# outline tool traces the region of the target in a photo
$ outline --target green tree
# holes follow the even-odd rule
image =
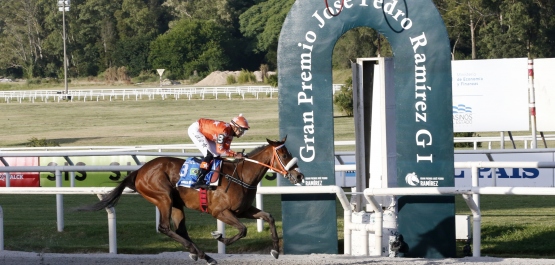
[[[481,14],[485,13],[480,9],[481,5],[480,0],[465,0],[461,1],[445,0],[434,0],[435,3],[442,16],[450,37],[450,41],[452,49],[452,59],[463,59],[468,56],[469,58],[476,59],[476,33],[478,30],[478,26],[483,22],[484,18]]]
[[[151,12],[150,8],[144,0],[123,0],[120,11],[119,9],[114,14],[117,21],[117,26],[119,38],[122,39],[130,38],[135,36],[148,37],[153,37],[158,33],[157,28],[155,23],[157,19],[155,13]]]
[[[70,25],[69,34],[69,43],[68,47],[71,67],[71,74],[75,76],[95,76],[113,65],[113,56],[118,38],[116,26],[117,22],[114,13],[121,8],[121,0],[112,1],[108,0],[73,0],[69,18],[68,21]]]
[[[134,37],[126,38],[121,40],[117,43],[114,55],[114,62],[117,67],[125,66],[131,76],[138,76],[141,72],[153,69],[148,62],[148,58],[150,50],[150,37],[146,36],[136,36]]]
[[[43,45],[45,34],[42,24],[43,24],[41,12],[45,7],[43,2],[34,0],[22,0],[18,1],[0,1],[0,14],[2,25],[0,32],[0,63],[0,68],[21,68],[26,78],[32,78],[39,74],[40,76],[40,65],[42,60],[44,60]]]
[[[152,42],[150,48],[149,61],[154,68],[161,68],[168,69],[174,76],[171,78],[187,78],[196,70],[200,76],[204,76],[213,71],[218,70],[224,70],[229,63],[229,59],[224,52],[224,48],[229,41],[230,37],[228,32],[220,25],[213,21],[209,21],[182,19],[167,32],[161,35]]]
[[[345,82],[345,84],[341,87],[340,91],[337,91],[334,96],[333,100],[335,105],[344,113],[348,116],[353,116],[354,111],[353,98],[352,77],[349,77]]]
[[[514,0],[508,1],[495,2],[495,5],[490,5],[490,9],[495,13],[495,19],[491,19],[482,32],[483,36],[481,41],[481,45],[487,48],[483,50],[483,58],[502,58],[525,57],[533,58],[542,57],[551,57],[555,56],[553,44],[555,37],[553,33],[555,22],[553,18],[555,10],[555,4],[551,1],[539,1]]]
[[[252,52],[262,54],[265,56],[265,60],[271,69],[275,69],[277,65],[277,46],[282,25],[285,20],[287,14],[295,0],[268,0],[253,6],[240,15],[240,29],[244,36],[252,40],[252,44],[248,47]]]
[[[332,63],[334,68],[345,69],[351,67],[351,62],[354,62],[358,58],[382,56],[392,56],[392,51],[390,46],[385,37],[381,36],[373,29],[366,27],[359,27],[350,30],[341,36],[334,47],[332,58]],[[380,50],[377,49],[381,46]]]

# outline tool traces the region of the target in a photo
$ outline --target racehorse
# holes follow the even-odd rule
[[[185,160],[172,157],[158,157],[146,163],[139,169],[129,174],[120,184],[107,194],[96,204],[81,207],[76,209],[83,211],[96,211],[115,206],[122,193],[126,187],[138,192],[148,201],[156,206],[160,212],[160,219],[158,230],[180,243],[189,251],[190,258],[196,261],[198,258],[205,259],[208,264],[218,264],[215,260],[204,253],[190,238],[186,228],[183,207],[209,213],[215,218],[227,224],[236,228],[239,232],[231,238],[224,238],[223,234],[217,231],[212,232],[212,237],[227,245],[231,244],[247,235],[246,226],[240,222],[237,218],[262,219],[269,223],[273,243],[271,254],[276,260],[279,256],[279,242],[274,219],[270,214],[252,206],[257,190],[257,186],[270,168],[281,174],[293,184],[298,184],[304,180],[304,176],[298,168],[297,161],[285,147],[286,137],[279,141],[272,141],[267,139],[268,144],[258,147],[247,154],[246,158],[233,160],[224,160],[221,167],[220,176],[220,185],[214,190],[207,190],[208,205],[204,210],[199,199],[199,191],[197,190],[176,185],[180,178],[180,170]],[[173,221],[173,231],[169,220]]]

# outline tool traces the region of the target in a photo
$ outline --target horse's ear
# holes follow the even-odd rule
[[[271,145],[273,145],[274,141],[270,140],[271,139],[266,138],[267,142]]]
[[[282,140],[281,142],[286,142],[287,136],[287,134]]]

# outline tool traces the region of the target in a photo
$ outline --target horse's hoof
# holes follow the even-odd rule
[[[279,257],[279,252],[275,250],[271,250],[271,255],[276,259],[280,258]]]
[[[197,261],[198,259],[198,255],[196,254],[189,254],[189,256],[192,260]]]
[[[217,264],[217,261],[207,255],[205,255],[205,258],[208,265],[213,265]]]
[[[212,233],[211,231],[211,234],[214,239],[218,239],[222,238],[223,234],[221,232],[217,231],[213,231]]]

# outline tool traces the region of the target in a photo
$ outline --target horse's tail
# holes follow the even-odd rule
[[[107,194],[103,196],[103,197],[98,203],[91,205],[78,207],[74,210],[81,211],[96,211],[107,208],[113,207],[117,204],[119,199],[123,192],[126,187],[135,190],[135,180],[139,170],[136,170],[131,173],[117,186],[111,191]]]

